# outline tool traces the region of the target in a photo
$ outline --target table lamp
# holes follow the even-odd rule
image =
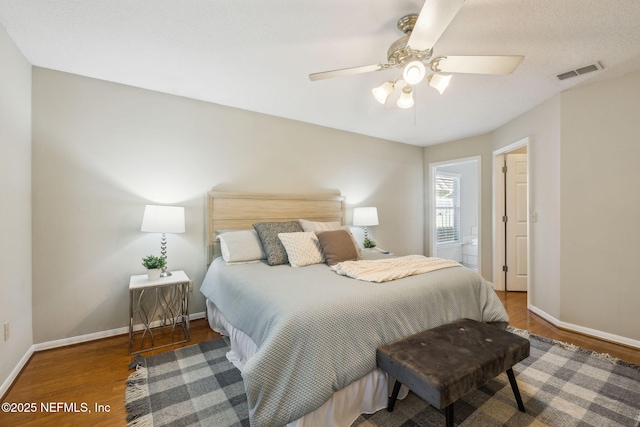
[[[185,218],[184,207],[152,205],[146,205],[142,222],[141,231],[148,232],[162,233],[161,244],[161,256],[166,259],[166,250],[167,242],[165,233],[185,233]],[[171,272],[166,271],[166,266],[162,268],[161,277],[171,276]]]
[[[358,207],[354,208],[353,219],[353,226],[364,226],[364,237],[366,241],[368,239],[368,235],[367,226],[374,226],[379,224],[378,220],[377,207]]]

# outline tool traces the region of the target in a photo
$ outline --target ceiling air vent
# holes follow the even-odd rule
[[[597,62],[571,70],[561,73],[556,76],[559,80],[564,80],[581,75],[603,69],[602,65],[598,62]]]

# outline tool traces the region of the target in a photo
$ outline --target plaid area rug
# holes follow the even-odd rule
[[[640,366],[568,344],[531,334],[525,331],[509,327],[510,331],[526,337],[531,341],[530,357],[513,367],[526,411],[522,413],[518,409],[506,373],[501,374],[478,389],[468,394],[454,404],[454,420],[456,425],[467,427],[530,426],[566,427],[570,426],[619,427],[637,427],[640,422]],[[371,415],[361,415],[352,427],[429,426],[444,426],[444,411],[438,410],[411,393],[405,400],[397,402],[394,411],[390,413],[384,410]],[[402,411],[402,416],[398,417],[397,411]],[[397,417],[405,420],[398,423]]]
[[[455,403],[455,424],[466,427],[525,426],[546,426],[553,427],[580,426],[637,427],[640,422],[640,366],[515,329],[508,330],[527,337],[531,343],[531,357],[513,367],[527,413],[519,413],[506,374],[502,374]],[[249,426],[247,405],[240,372],[224,357],[229,348],[222,338],[145,358],[137,356],[129,367],[136,370],[127,381],[126,397],[129,426],[172,426],[195,425],[222,427],[233,426]],[[370,415],[361,415],[351,427],[379,427],[444,426],[445,418],[443,413],[411,393],[406,398],[398,401],[392,413],[382,410]]]
[[[133,427],[187,426],[196,425],[222,427],[249,427],[248,406],[240,371],[227,360],[225,354],[230,350],[225,337],[210,341],[144,358],[136,356],[128,368],[137,370],[127,380],[125,401],[126,405],[128,426]]]

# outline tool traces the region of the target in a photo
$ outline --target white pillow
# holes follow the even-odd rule
[[[289,262],[292,267],[300,267],[308,265],[322,263],[324,260],[321,249],[320,244],[315,232],[294,232],[292,233],[279,233],[278,237],[285,248]]]
[[[299,219],[300,224],[305,232],[312,232],[310,231],[316,232],[337,230],[341,228],[341,224],[338,222],[324,222],[312,221],[301,219]]]
[[[256,231],[254,230],[240,230],[236,231],[226,231],[216,237],[220,240],[222,255],[227,264],[232,264],[256,262],[266,259],[266,254]]]

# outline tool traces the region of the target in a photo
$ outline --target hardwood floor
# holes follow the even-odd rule
[[[72,426],[81,425],[104,426],[126,426],[126,412],[124,400],[125,380],[131,372],[127,367],[133,357],[128,354],[128,334],[35,353],[3,399],[1,403],[36,404],[36,413],[0,413],[0,426]],[[634,349],[588,337],[556,328],[526,309],[526,294],[497,292],[509,314],[512,326],[528,330],[532,333],[567,342],[626,360],[640,365],[640,350]],[[191,321],[191,342],[145,353],[144,356],[218,338],[218,334],[210,330],[205,320]],[[55,409],[58,402],[65,404],[78,403],[77,411],[82,411],[81,403],[86,403],[90,412],[64,412],[62,405],[57,412],[42,413],[40,404],[47,404]],[[95,405],[102,405],[105,411],[97,413]]]
[[[510,325],[514,327],[527,330],[532,333],[557,340],[566,342],[601,353],[608,353],[615,357],[640,365],[640,350],[625,346],[605,341],[570,331],[559,329],[535,314],[527,310],[527,304],[526,293],[522,292],[510,292],[498,291],[497,293],[506,309],[510,318]]]
[[[128,370],[128,366],[134,356],[128,354],[128,334],[35,353],[30,360],[1,402],[30,404],[35,403],[37,407],[37,413],[8,413],[0,412],[0,426],[73,426],[84,425],[112,427],[126,426],[126,411],[124,398],[126,378],[134,371]],[[190,330],[191,340],[185,343],[143,353],[142,356],[148,356],[208,340],[219,338],[219,334],[211,330],[204,319],[191,321]],[[62,407],[59,412],[41,412],[41,403],[78,403],[78,411],[82,402],[86,403],[91,412],[65,412]],[[95,404],[109,406],[108,412],[96,412]],[[157,337],[160,343],[163,337]]]

